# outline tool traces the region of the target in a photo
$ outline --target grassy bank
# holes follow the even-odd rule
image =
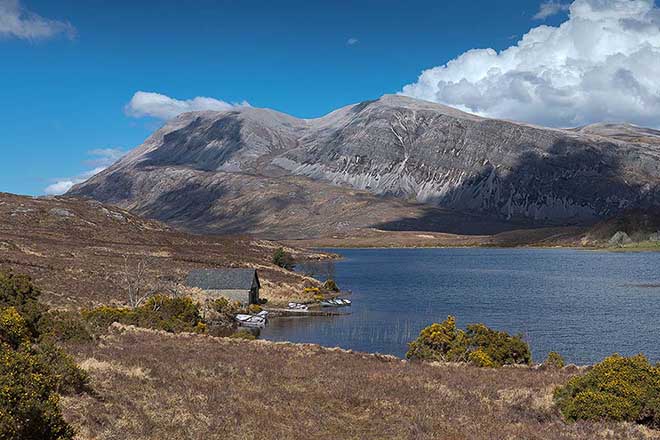
[[[109,335],[96,344],[81,345],[73,349],[79,362],[88,372],[96,394],[66,398],[63,402],[65,416],[78,430],[81,439],[178,439],[182,438],[243,439],[489,439],[497,438],[556,439],[611,438],[633,439],[658,438],[657,433],[636,425],[589,422],[565,424],[552,404],[552,390],[579,372],[575,369],[543,370],[524,368],[483,369],[464,365],[410,363],[393,357],[363,354],[305,344],[274,343],[263,341],[242,341],[191,334],[170,334],[114,324]]]

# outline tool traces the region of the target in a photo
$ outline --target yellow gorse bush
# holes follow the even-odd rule
[[[88,379],[86,373],[78,368],[72,358],[55,346],[44,340],[43,334],[46,330],[43,318],[47,308],[38,302],[39,290],[33,286],[28,276],[0,273],[0,440],[13,440],[40,439],[47,440],[66,440],[74,438],[74,430],[64,420],[59,408],[59,393],[64,394],[79,392],[86,388]]]
[[[615,354],[603,360],[584,375],[572,378],[566,385],[555,390],[555,400],[563,416],[570,421],[596,419],[636,422],[656,428],[660,427],[660,367],[651,365],[644,355],[625,357]]]
[[[475,365],[485,367],[499,367],[506,364],[529,364],[531,360],[531,353],[528,346],[522,339],[521,335],[510,335],[505,332],[493,330],[482,324],[467,325],[467,332],[456,328],[456,318],[449,315],[446,320],[441,323],[435,323],[428,326],[421,331],[417,339],[409,344],[409,349],[406,354],[407,358],[417,360],[455,362],[469,362]]]
[[[0,310],[0,343],[3,342],[14,348],[18,348],[22,344],[29,342],[29,332],[25,320],[16,309],[15,307],[8,307]]]

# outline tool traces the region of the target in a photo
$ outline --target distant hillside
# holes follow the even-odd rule
[[[660,248],[660,208],[646,210],[631,210],[609,219],[599,222],[588,229],[584,235],[581,241],[583,245],[604,245],[608,243],[617,232],[623,232],[635,243],[647,242],[651,239],[658,242]],[[652,236],[657,234],[657,238]]]
[[[140,261],[146,264],[145,282],[174,286],[193,268],[218,267],[257,267],[263,283],[262,296],[276,299],[297,294],[308,279],[275,266],[271,262],[272,254],[278,244],[239,237],[209,237],[178,232],[157,221],[145,220],[116,207],[105,206],[96,201],[62,197],[50,198],[33,198],[0,193],[0,269],[30,274],[45,290],[43,299],[52,305],[64,307],[86,307],[110,303],[126,303],[125,284],[122,280],[126,265],[133,269]]]
[[[660,145],[657,131],[626,125],[596,125],[570,130],[551,129],[507,121],[481,118],[442,105],[388,94],[380,99],[347,106],[318,119],[299,119],[272,110],[246,107],[227,111],[186,113],[172,120],[116,164],[69,191],[71,195],[85,195],[189,230],[220,233],[248,233],[291,238],[326,236],[370,227],[474,234],[500,232],[521,227],[591,223],[629,209],[660,206]]]

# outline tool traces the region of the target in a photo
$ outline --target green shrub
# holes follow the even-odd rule
[[[26,275],[5,274],[0,272],[0,440],[37,439],[72,439],[75,431],[63,420],[58,404],[59,398],[57,393],[66,394],[83,391],[87,388],[88,378],[86,373],[77,367],[72,358],[46,340],[46,335],[54,330],[53,323],[57,320],[48,316],[47,308],[38,302],[39,292]]]
[[[595,419],[599,420],[628,421],[647,425],[654,428],[660,428],[660,367],[651,365],[643,355],[625,357],[615,354],[603,360],[584,375],[572,378],[565,386],[556,389],[554,395],[555,401],[564,417],[570,421]]]
[[[294,260],[292,256],[281,247],[276,249],[273,255],[272,262],[276,265],[283,268],[288,270],[292,270],[295,266]]]
[[[33,284],[30,277],[26,275],[0,272],[0,308],[13,307],[18,311],[23,318],[32,338],[36,338],[38,334],[38,324],[41,317],[46,308],[37,301],[41,293]]]
[[[467,326],[467,332],[456,328],[456,322],[454,316],[449,316],[444,322],[432,324],[421,331],[417,339],[409,344],[409,349],[405,356],[410,359],[430,361],[461,362],[469,362],[478,366],[493,367],[499,367],[506,364],[529,364],[531,360],[531,353],[528,346],[519,335],[512,336],[505,332],[493,330],[482,324],[475,324]]]
[[[467,326],[467,335],[471,350],[481,349],[490,357],[497,366],[517,364],[531,364],[531,352],[527,343],[522,339],[522,335],[510,335],[506,332],[493,330],[483,324],[473,324]]]
[[[6,308],[0,309],[0,343],[5,343],[15,349],[24,344],[30,342],[30,334],[25,320],[16,309],[15,307],[8,307]]]
[[[39,328],[40,340],[55,343],[66,343],[68,342],[81,343],[91,342],[93,340],[92,331],[88,322],[82,316],[79,312],[71,311],[62,311],[50,310],[43,315],[39,323]]]
[[[201,316],[198,307],[191,298],[173,298],[166,296],[160,295],[149,298],[144,305],[135,310],[137,321],[136,325],[143,327],[154,328],[171,332],[196,331],[197,324],[201,322]]]
[[[77,366],[73,358],[56,346],[50,343],[41,343],[31,347],[30,351],[36,359],[42,365],[42,369],[52,378],[55,391],[61,394],[66,395],[80,393],[84,391],[88,391],[89,378],[88,374]]]
[[[101,306],[97,308],[89,310],[84,310],[80,313],[95,334],[103,333],[112,323],[117,322],[125,324],[135,324],[134,319],[134,309],[113,307],[109,306]]]
[[[469,353],[468,357],[468,361],[472,364],[479,367],[492,368],[499,367],[488,354],[481,348],[476,350]]]
[[[464,332],[456,328],[454,316],[449,316],[444,322],[432,324],[421,331],[419,337],[414,341],[409,344],[409,349],[405,356],[410,359],[456,362],[466,361],[468,348]]]
[[[228,322],[233,323],[234,319],[234,316],[238,313],[241,308],[241,304],[238,302],[231,302],[227,299],[223,297],[224,298],[219,298],[213,301],[210,308],[219,315],[217,319],[221,322]]]
[[[340,290],[336,283],[333,279],[327,279],[323,285],[323,288],[334,292],[339,292]]]
[[[262,311],[263,309],[260,305],[256,304],[250,304],[247,309],[248,313],[252,314],[256,314]]]
[[[198,324],[203,324],[199,308],[191,298],[174,298],[163,295],[158,295],[148,299],[143,305],[132,309],[103,306],[95,309],[83,311],[82,315],[92,328],[97,332],[103,332],[108,326],[114,322],[130,325],[173,332],[199,332],[205,330],[205,326]]]
[[[563,357],[557,352],[552,351],[548,353],[548,354],[545,360],[542,365],[548,368],[553,368],[560,369],[565,366],[565,362]]]
[[[56,391],[58,383],[56,379],[38,357],[29,352],[14,350],[8,345],[0,343],[0,439],[7,440],[65,440],[74,438],[74,430],[64,420],[58,405],[59,401]]]

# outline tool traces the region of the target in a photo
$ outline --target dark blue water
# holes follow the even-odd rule
[[[284,318],[273,320],[261,335],[266,339],[317,343],[321,345],[404,356],[407,344],[429,323],[443,321],[448,314],[456,315],[459,327],[480,321],[493,328],[523,334],[531,346],[535,361],[541,361],[549,351],[558,351],[570,362],[581,364],[596,362],[615,352],[627,355],[643,352],[653,361],[660,361],[660,253],[622,253],[569,250],[477,249],[331,249],[345,258],[334,267],[339,287],[353,291],[351,316],[324,318]]]

